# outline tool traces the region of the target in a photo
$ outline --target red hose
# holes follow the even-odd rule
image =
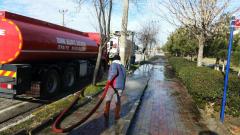
[[[106,95],[109,87],[109,83],[107,83],[105,87],[104,91],[100,99],[93,109],[82,119],[78,122],[73,125],[70,125],[72,126],[65,128],[61,128],[60,125],[61,121],[62,123],[62,119],[66,112],[68,112],[72,107],[78,100],[80,95],[80,93],[79,91],[75,97],[74,101],[69,105],[71,106],[69,106],[61,112],[61,113],[57,118],[53,124],[52,127],[52,131],[56,133],[62,133],[71,131],[72,129],[80,125],[85,122],[88,118],[90,118],[91,115],[96,112],[96,111],[99,107]],[[120,98],[117,91],[114,87],[112,87],[117,95],[118,98]]]

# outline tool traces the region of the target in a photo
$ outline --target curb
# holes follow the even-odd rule
[[[136,115],[137,110],[139,109],[142,102],[143,97],[146,90],[147,89],[150,78],[149,76],[149,79],[148,79],[146,84],[140,95],[139,99],[134,102],[132,107],[130,111],[125,117],[118,120],[117,124],[116,124],[105,132],[104,135],[107,134],[105,135],[110,134],[114,134],[110,132],[112,131],[111,130],[115,128],[120,129],[119,131],[121,132],[116,132],[115,134],[121,135],[125,135],[129,132],[131,124],[134,119]]]
[[[136,113],[139,109],[141,105],[143,98],[143,97],[148,86],[148,85],[150,78],[147,80],[147,82],[144,88],[140,97],[134,104],[131,110],[130,109],[130,114],[128,114],[127,118],[129,118],[124,121],[126,121],[124,130],[121,131],[120,135],[125,135],[129,132],[130,128],[131,125],[133,121],[136,116]]]

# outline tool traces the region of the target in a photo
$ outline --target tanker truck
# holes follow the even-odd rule
[[[36,97],[50,98],[54,96],[61,90],[67,90],[73,87],[79,78],[90,77],[93,72],[98,52],[99,37],[98,33],[87,33],[78,31],[43,21],[5,11],[0,11],[0,97],[13,98],[17,95],[27,94]],[[107,56],[105,58],[106,50],[102,58],[103,63],[107,63]]]

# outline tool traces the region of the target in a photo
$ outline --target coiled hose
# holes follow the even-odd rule
[[[54,122],[52,126],[52,131],[56,133],[61,133],[68,132],[84,123],[89,118],[94,114],[101,104],[105,97],[107,93],[109,86],[111,86],[116,94],[117,94],[117,98],[120,99],[119,95],[116,89],[111,85],[109,84],[111,83],[107,83],[105,87],[102,95],[100,99],[92,110],[82,119],[78,122],[73,125],[70,125],[72,126],[65,128],[61,128],[60,125],[61,121],[62,123],[63,117],[68,111],[76,104],[80,96],[80,92],[77,92],[77,93],[73,101],[67,108],[62,111]]]

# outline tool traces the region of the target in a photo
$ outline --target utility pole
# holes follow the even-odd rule
[[[69,12],[68,11],[67,9],[66,9],[59,10],[59,13],[62,14],[63,18],[62,16],[62,26],[65,26],[65,13]]]
[[[132,37],[132,54],[131,52],[132,56],[135,55],[134,51],[135,53],[135,47],[134,38],[135,32],[132,31],[131,33]]]
[[[128,67],[129,70],[131,66],[131,64],[134,64],[135,62],[135,49],[134,36],[135,33],[133,31],[129,31],[129,36],[131,33],[131,39],[132,37],[131,41],[132,41],[131,45],[130,49],[131,48],[130,54],[131,53],[129,56]]]
[[[127,60],[126,56],[127,40],[128,30],[127,32],[128,18],[129,2],[129,0],[124,0],[123,3],[123,10],[122,19],[121,30],[120,45],[120,55],[122,64],[125,66],[127,65],[126,60]]]

